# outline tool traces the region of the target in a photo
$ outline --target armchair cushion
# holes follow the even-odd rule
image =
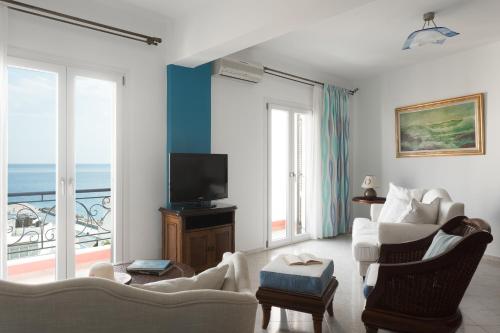
[[[380,265],[379,263],[372,263],[368,268],[364,282],[363,289],[363,293],[365,297],[366,299],[375,286],[378,278],[378,272]]]
[[[377,222],[395,222],[403,215],[411,201],[413,199],[420,201],[425,191],[424,189],[409,189],[397,186],[390,182],[389,187],[389,191],[387,195],[386,201],[378,217]]]
[[[441,230],[440,229],[436,235],[435,235],[431,244],[424,255],[423,260],[437,256],[442,253],[446,252],[447,250],[451,248],[461,240],[464,238],[460,236],[451,235],[446,233]]]
[[[427,224],[436,224],[438,218],[440,198],[436,197],[432,202],[428,203],[421,203],[414,199],[412,199],[405,212],[397,221],[399,223]]]

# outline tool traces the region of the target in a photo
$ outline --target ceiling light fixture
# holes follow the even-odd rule
[[[435,12],[428,12],[423,15],[424,23],[422,29],[412,32],[408,37],[404,44],[402,49],[405,50],[429,44],[443,44],[447,38],[453,37],[459,34],[445,27],[439,27],[434,23]],[[431,27],[431,21],[434,26],[435,27]]]

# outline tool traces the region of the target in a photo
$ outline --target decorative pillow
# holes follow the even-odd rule
[[[170,293],[190,290],[209,289],[220,290],[224,282],[224,278],[228,270],[229,265],[221,265],[223,266],[210,268],[191,278],[180,278],[145,284],[146,285],[133,284],[134,287],[151,291],[166,293]]]
[[[432,242],[430,246],[424,255],[422,259],[423,260],[437,256],[445,252],[457,244],[464,237],[453,235],[448,234],[440,230],[434,237]]]
[[[410,203],[411,199],[415,199],[418,201],[420,201],[422,197],[425,190],[421,189],[409,189],[397,186],[390,182],[389,187],[389,191],[387,195],[386,201],[383,206],[380,213],[377,222],[396,222],[405,212],[407,208]]]
[[[436,224],[439,212],[440,198],[435,198],[431,203],[427,204],[419,202],[413,198],[405,211],[400,217],[397,222],[400,223],[425,224]]]

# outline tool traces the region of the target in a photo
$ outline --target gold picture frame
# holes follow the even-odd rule
[[[484,93],[470,95],[396,108],[395,113],[396,145],[396,157],[452,156],[467,155],[485,155],[484,130],[484,108],[483,104]]]

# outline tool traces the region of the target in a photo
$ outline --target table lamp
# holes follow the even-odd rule
[[[364,194],[365,198],[374,199],[377,195],[377,194],[374,188],[378,187],[376,180],[376,177],[372,175],[367,175],[365,177],[361,187],[365,189]]]

